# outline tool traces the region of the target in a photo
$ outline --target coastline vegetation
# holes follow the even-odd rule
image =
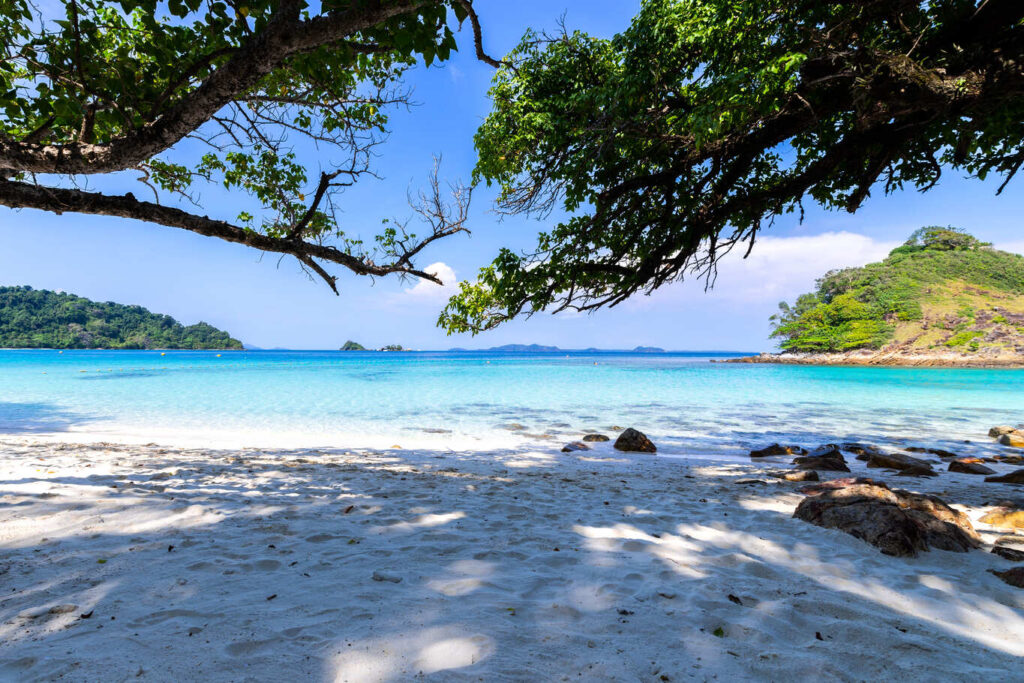
[[[772,316],[773,337],[780,338],[783,351],[808,352],[840,352],[858,349],[879,349],[887,345],[924,349],[941,347],[971,352],[987,347],[1014,347],[1024,341],[1024,256],[997,250],[956,228],[926,227],[915,232],[905,244],[893,250],[883,262],[829,272],[817,281],[817,290],[800,296],[793,305],[781,302],[779,314]]]
[[[97,302],[71,294],[46,290],[38,290],[25,286],[0,287],[0,347],[9,348],[106,349],[242,349],[242,343],[225,332],[203,322],[185,327],[170,316],[153,313],[142,307],[106,302]]]

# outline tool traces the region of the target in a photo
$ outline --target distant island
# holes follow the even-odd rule
[[[228,350],[242,349],[242,343],[225,332],[203,322],[185,327],[170,316],[155,314],[140,306],[131,306],[108,302],[97,302],[71,294],[35,289],[26,286],[0,287],[0,348],[106,349],[205,349]]]
[[[583,353],[609,351],[613,350],[593,348],[579,349],[565,349],[555,346],[548,346],[536,344],[508,344],[500,346],[492,347],[485,349],[469,349],[457,347],[449,349],[449,352],[483,352],[506,353]],[[637,346],[630,352],[643,353],[667,353],[663,348],[645,346]]]
[[[367,349],[362,345],[349,339],[339,350],[344,351],[369,351],[392,352],[398,352],[409,351],[412,349],[407,349],[400,345],[395,344],[387,345],[378,349]]]
[[[780,303],[780,312],[773,317],[773,337],[781,339],[782,352],[727,361],[808,364],[906,365],[1024,367],[1024,256],[1000,251],[959,229],[930,227],[917,230],[905,244],[893,250],[883,262],[829,272],[818,280],[816,291],[800,296],[793,305]]]

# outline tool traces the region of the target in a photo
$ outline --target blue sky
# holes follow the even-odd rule
[[[251,346],[297,348],[335,348],[349,338],[374,347],[394,342],[413,348],[481,347],[516,342],[533,342],[570,347],[627,348],[643,344],[675,349],[769,350],[767,318],[780,302],[812,288],[815,277],[832,268],[876,261],[921,225],[957,225],[1003,248],[1024,252],[1024,200],[1019,179],[997,198],[997,182],[966,181],[949,172],[937,188],[924,196],[911,191],[885,197],[876,193],[857,214],[831,213],[810,206],[802,225],[789,217],[764,234],[748,261],[733,258],[723,265],[715,290],[706,293],[701,282],[680,283],[605,311],[584,315],[539,315],[476,337],[448,337],[433,324],[449,292],[432,284],[361,278],[339,270],[341,297],[335,297],[323,283],[308,280],[294,261],[169,228],[112,218],[0,209],[0,283],[68,291],[94,299],[139,304],[189,323],[203,320],[227,330]],[[418,107],[392,113],[390,139],[380,149],[376,167],[383,179],[366,181],[344,194],[342,205],[347,229],[370,237],[383,217],[407,217],[406,192],[422,183],[436,154],[443,155],[442,177],[468,179],[475,161],[471,137],[490,107],[486,95],[492,71],[472,57],[469,33],[460,35],[463,52],[441,68],[417,69],[408,76]],[[513,3],[478,2],[488,51],[499,56],[513,47],[527,27],[552,28],[563,13],[568,26],[606,37],[626,27],[639,4],[637,0],[519,0]],[[449,280],[471,278],[503,245],[526,249],[545,224],[523,219],[498,220],[489,210],[495,193],[480,187],[474,197],[470,236],[457,236],[433,245],[422,259]],[[230,195],[210,193],[203,212],[230,219],[238,213]],[[142,195],[145,189],[131,178],[104,180],[99,186]]]

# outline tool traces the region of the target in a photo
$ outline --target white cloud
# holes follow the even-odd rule
[[[436,262],[423,268],[424,272],[434,275],[442,281],[442,286],[427,280],[420,279],[413,287],[404,290],[404,294],[421,299],[438,300],[449,298],[458,291],[458,281],[454,270],[443,262]]]
[[[650,297],[640,297],[634,300],[637,305],[645,308],[673,302],[692,304],[699,301],[728,303],[775,303],[812,290],[816,279],[832,269],[862,265],[882,259],[901,242],[878,241],[864,235],[843,231],[804,237],[763,237],[758,240],[748,258],[742,259],[745,249],[739,247],[720,261],[717,279],[713,288],[705,293],[703,281],[691,280],[664,288]]]
[[[997,242],[993,245],[996,249],[1019,254],[1024,254],[1024,241],[1015,241],[1013,242],[1004,242],[1006,243]]]

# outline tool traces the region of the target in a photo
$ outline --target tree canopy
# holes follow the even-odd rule
[[[30,287],[0,287],[0,347],[9,348],[109,349],[242,349],[242,344],[227,333],[203,322],[184,327],[172,317],[153,313],[142,307],[125,305],[109,302],[101,303],[70,294],[45,290],[35,290]]]
[[[414,207],[426,223],[422,236],[407,231],[405,223],[387,222],[370,245],[343,230],[334,206],[338,191],[372,172],[371,153],[386,131],[388,107],[408,102],[400,77],[413,63],[447,59],[456,48],[455,31],[468,18],[479,58],[496,65],[483,51],[479,22],[469,0],[66,0],[63,16],[44,16],[30,0],[6,0],[0,8],[0,206],[126,217],[186,230],[294,257],[335,288],[335,278],[323,266],[336,263],[362,275],[408,274],[437,282],[436,276],[418,269],[413,260],[428,243],[464,230],[470,190],[453,185],[451,199],[444,196],[435,176]],[[154,201],[81,189],[92,176],[120,172],[135,173]],[[206,184],[223,185],[244,208],[230,220],[209,218],[198,194]],[[316,152],[302,156],[302,141]],[[193,203],[195,212],[176,207]]]
[[[692,274],[713,281],[716,261],[736,246],[752,249],[757,234],[780,216],[802,210],[805,201],[854,212],[873,190],[931,189],[948,168],[978,179],[1001,174],[1004,187],[1024,162],[1024,3],[1017,0],[972,0],[824,2],[809,0],[645,0],[630,28],[608,40],[565,31],[557,35],[527,34],[498,71],[491,92],[494,108],[477,134],[477,179],[500,188],[499,210],[511,214],[564,215],[527,254],[506,249],[450,302],[439,321],[451,332],[480,332],[520,314],[569,309],[588,310],[613,304]]]

